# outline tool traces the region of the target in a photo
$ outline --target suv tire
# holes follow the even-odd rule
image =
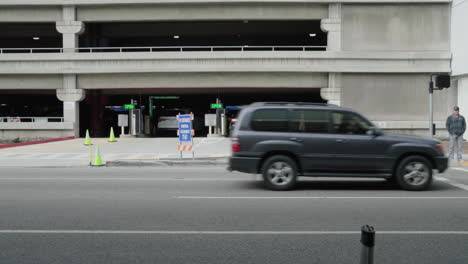
[[[415,155],[404,158],[398,165],[394,176],[396,181],[400,187],[406,190],[413,191],[420,191],[425,190],[429,188],[432,182],[432,167],[430,162],[424,157]]]
[[[261,170],[265,187],[271,190],[275,190],[280,191],[293,189],[296,183],[298,170],[296,162],[291,158],[287,156],[281,155],[276,155],[266,159],[263,164]]]

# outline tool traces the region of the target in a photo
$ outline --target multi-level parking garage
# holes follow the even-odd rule
[[[78,74],[78,84],[86,86],[86,97],[80,104],[80,135],[89,127],[95,136],[104,136],[111,126],[117,126],[117,115],[122,111],[112,111],[118,106],[129,104],[132,99],[139,101],[137,108],[145,109],[142,113],[146,116],[153,116],[148,107],[150,98],[172,96],[178,99],[160,100],[153,102],[164,109],[188,109],[201,117],[210,112],[210,104],[219,100],[226,106],[246,105],[255,101],[279,101],[277,100],[324,102],[320,95],[319,85],[312,87],[313,82],[296,87],[292,86],[286,82],[278,83],[278,78],[266,72],[259,81],[258,74],[246,73],[239,77],[237,73],[199,73],[186,76],[186,74],[165,72],[165,73]],[[135,53],[144,54],[149,52],[163,56],[169,53],[178,53],[182,56],[200,52],[221,54],[242,52],[249,53],[263,51],[271,52],[288,51],[324,51],[326,47],[326,34],[320,30],[320,20],[267,20],[263,21],[235,20],[226,21],[169,21],[131,22],[91,22],[86,24],[86,29],[76,40],[79,44],[72,52],[97,54],[102,53]],[[1,47],[4,54],[70,52],[61,48],[62,38],[54,23],[33,24],[23,23],[5,23],[1,26],[9,33],[3,36]],[[26,94],[34,97],[40,95],[48,100],[25,101],[24,94],[15,94],[10,91],[9,97],[10,104],[3,108],[10,110],[3,115],[28,117],[35,114],[27,110],[34,107],[39,108],[52,103],[59,104],[59,99],[49,91],[36,91],[37,95]],[[64,111],[34,112],[38,115],[62,116]],[[179,85],[174,85],[172,80],[180,77],[186,81],[178,80]],[[199,83],[197,88],[190,87],[195,79]],[[147,125],[152,127],[155,120],[150,119]],[[205,134],[207,129],[201,128],[198,134]],[[325,85],[327,77],[323,76],[321,81]],[[166,79],[167,84],[161,85],[162,79]],[[263,81],[273,82],[262,86]],[[24,117],[25,122],[33,119]],[[282,78],[294,77],[289,75]],[[150,135],[159,134],[154,132]]]
[[[0,116],[35,117],[14,122],[0,123],[0,137],[51,137],[65,135],[81,135],[85,129],[91,129],[94,136],[104,136],[110,126],[116,126],[116,112],[108,109],[136,100],[146,116],[151,115],[149,107],[150,97],[170,96],[178,99],[160,100],[154,103],[167,109],[188,109],[200,116],[211,111],[210,104],[220,99],[224,106],[240,106],[256,101],[288,101],[329,102],[355,108],[368,116],[386,129],[409,133],[426,133],[427,83],[431,72],[450,72],[450,49],[449,40],[450,0],[364,1],[342,0],[271,1],[143,0],[92,1],[82,0],[66,1],[58,0],[24,1],[0,0],[0,105]],[[441,127],[449,106],[456,103],[456,94],[453,89],[436,93],[436,124]]]

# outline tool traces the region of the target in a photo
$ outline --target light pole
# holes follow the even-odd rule
[[[435,125],[433,121],[433,91],[436,90],[442,90],[445,88],[449,88],[450,86],[450,75],[446,74],[439,74],[433,73],[430,75],[429,90],[429,137],[433,137],[435,133]],[[435,80],[436,86],[434,86],[433,76],[435,76]]]

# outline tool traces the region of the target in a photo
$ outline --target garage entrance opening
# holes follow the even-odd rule
[[[86,129],[90,129],[92,137],[106,137],[112,126],[118,137],[121,132],[118,122],[118,114],[129,114],[129,109],[125,109],[125,105],[129,105],[133,102],[134,108],[141,112],[141,127],[140,136],[155,137],[177,137],[177,126],[176,115],[193,113],[195,117],[193,125],[195,130],[195,136],[204,136],[208,135],[208,129],[205,125],[205,114],[215,114],[217,110],[212,108],[212,104],[219,102],[226,117],[227,128],[242,107],[255,102],[280,102],[304,102],[327,103],[320,97],[320,89],[306,88],[232,88],[228,89],[208,88],[204,89],[196,88],[188,89],[147,89],[89,90],[86,99],[80,104],[80,134],[84,136]],[[128,126],[124,133],[129,134]]]
[[[234,20],[232,21],[152,21],[144,22],[95,22],[87,23],[86,30],[80,37],[80,47],[166,47],[172,47],[189,46],[193,47],[208,46],[228,47],[239,46],[320,46],[315,50],[324,50],[327,44],[327,34],[320,29],[320,20],[270,20],[260,21]],[[116,51],[112,49],[104,49],[100,51]],[[128,51],[138,51],[138,49],[129,49]]]

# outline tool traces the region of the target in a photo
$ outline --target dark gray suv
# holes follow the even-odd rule
[[[328,177],[372,177],[383,178],[393,181],[406,190],[425,190],[431,185],[433,169],[443,173],[448,168],[448,160],[439,141],[428,138],[393,135],[384,133],[363,116],[352,110],[332,105],[303,103],[276,102],[272,103],[255,103],[245,108],[240,112],[236,126],[232,133],[232,153],[229,170],[251,173],[261,173],[267,188],[275,190],[288,190],[294,187],[298,175]]]

